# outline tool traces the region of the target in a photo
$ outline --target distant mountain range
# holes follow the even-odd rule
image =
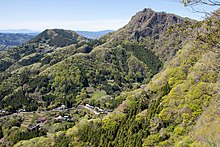
[[[113,32],[113,30],[103,30],[99,31],[76,31],[78,34],[83,36],[87,38],[93,39],[97,39],[108,33]],[[14,34],[14,33],[18,34],[16,33],[23,34],[32,34],[36,36],[37,35],[42,31],[37,30],[21,29],[8,29],[6,30],[0,30],[0,33],[9,33]]]
[[[10,29],[6,30],[0,30],[0,50],[3,50],[12,47],[20,45],[27,42],[35,37],[39,34],[40,34],[40,31],[25,29]],[[113,32],[113,30],[105,30],[101,31],[76,31],[78,34],[90,39],[97,39],[111,32]]]
[[[8,29],[6,30],[0,30],[0,33],[20,33],[18,34],[22,33],[27,34],[33,33],[36,34],[34,33],[38,34],[42,31],[36,30],[22,29]]]
[[[17,46],[27,42],[28,41],[32,39],[37,36],[40,32],[35,30],[23,29],[9,29],[7,30],[0,30],[0,50],[3,50],[8,48]],[[113,30],[105,30],[101,31],[76,31],[78,34],[90,39],[97,39],[111,32],[113,32]]]
[[[3,50],[8,48],[17,46],[22,44],[34,38],[37,34],[31,33],[0,33],[0,50]]]
[[[101,37],[106,34],[113,32],[113,30],[105,30],[101,31],[76,31],[77,33],[87,38],[93,39],[97,39]]]

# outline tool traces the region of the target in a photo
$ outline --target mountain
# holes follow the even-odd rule
[[[92,31],[94,32],[90,31],[76,31],[77,33],[81,35],[86,37],[87,38],[93,39],[97,39],[109,33],[113,32],[113,30],[105,30],[101,31]]]
[[[77,34],[76,32],[70,30],[54,29],[47,29],[31,40],[30,42],[37,43],[47,43],[49,45],[59,47],[67,46],[73,44],[75,44],[84,39],[86,38],[82,36]]]
[[[185,21],[189,21],[190,22],[195,21],[185,18],[183,18],[179,16],[173,14],[169,14],[162,12],[156,12],[151,9],[143,9],[145,10],[139,12],[131,18],[131,21],[126,25],[122,28],[115,32],[111,34],[107,35],[110,38],[107,40],[112,40],[120,42],[121,41],[126,40],[131,42],[135,41],[139,43],[139,44],[143,42],[147,42],[147,44],[154,44],[152,49],[159,58],[164,62],[171,59],[181,47],[182,42],[185,41],[186,37],[184,36],[178,36],[177,37],[175,33],[169,34],[168,32],[169,30],[172,26],[185,25]]]
[[[24,29],[20,30],[0,30],[0,32],[4,32],[2,33],[0,33],[0,50],[7,49],[11,47],[14,47],[20,45],[29,41],[35,37],[39,34],[37,31],[28,30]],[[97,39],[104,35],[109,34],[107,33],[114,32],[111,30],[105,30],[101,31],[94,32],[86,31],[76,31],[78,34],[83,36],[87,38],[93,39]],[[60,38],[56,40],[60,40]],[[71,37],[71,36],[72,35],[68,36]],[[63,37],[62,35],[61,38]],[[71,45],[71,40],[70,43]]]
[[[24,98],[24,100],[31,98],[36,104],[41,105],[39,100],[31,96],[35,93],[44,99],[49,96],[55,99],[47,104],[48,109],[57,105],[64,103],[70,107],[87,101],[91,104],[101,105],[105,109],[114,109],[118,103],[113,99],[111,103],[116,103],[113,105],[105,106],[104,101],[98,101],[90,99],[94,92],[99,91],[105,91],[106,95],[105,99],[108,101],[107,97],[117,97],[123,91],[131,90],[145,83],[149,82],[153,75],[160,71],[165,63],[168,59],[159,53],[163,50],[169,50],[169,57],[174,56],[177,50],[181,47],[181,43],[184,39],[178,40],[179,46],[174,46],[178,38],[173,35],[169,37],[163,37],[169,29],[167,25],[172,26],[180,23],[184,23],[183,19],[172,14],[157,13],[149,9],[145,9],[132,18],[130,22],[124,27],[118,31],[108,34],[97,40],[91,40],[79,35],[74,31],[58,29],[50,29],[44,31],[27,43],[19,47],[2,52],[1,64],[2,78],[2,82],[16,78],[15,83],[5,83],[10,84],[1,93],[1,99],[5,101],[1,103],[2,108],[9,110],[6,104],[13,99],[17,101],[11,105],[13,111],[26,105],[17,103],[18,99]],[[155,39],[155,36],[148,35],[143,39],[131,37],[135,33],[131,33],[130,28],[134,27],[133,32],[140,30],[133,24],[140,22],[135,17],[145,17],[150,16],[145,20],[149,23],[143,23],[140,27],[148,29],[149,25],[152,24],[152,30],[155,30],[155,35],[161,35]],[[21,95],[17,95],[17,88],[20,87],[26,96]],[[24,83],[28,84],[28,88],[22,89]],[[37,91],[46,86],[48,90]],[[81,97],[83,92],[87,93],[87,97]],[[47,82],[44,84],[36,81],[43,81],[44,78]],[[157,30],[159,25],[163,28],[160,32]],[[161,45],[162,42],[166,43],[166,47]],[[156,16],[154,21],[149,18]],[[87,89],[93,89],[90,94]],[[22,77],[15,77],[19,73]],[[155,21],[159,23],[154,26]],[[126,32],[124,35],[120,32]],[[66,95],[64,99],[62,95]],[[32,89],[30,91],[26,89]]]
[[[214,14],[215,17],[208,18],[207,20],[193,24],[186,27],[182,27],[176,26],[180,38],[183,32],[191,38],[180,44],[180,48],[177,52],[171,59],[166,61],[163,69],[151,79],[151,81],[137,89],[120,95],[125,99],[115,110],[114,112],[102,118],[82,120],[74,127],[66,131],[66,135],[61,137],[59,143],[65,144],[64,139],[69,138],[69,145],[76,146],[82,146],[86,145],[91,146],[206,146],[219,145],[219,119],[217,116],[219,112],[219,98],[220,94],[219,87],[219,73],[220,67],[218,64],[220,60],[219,55],[219,48],[218,43],[219,39],[218,34],[220,30],[219,25],[219,14]],[[133,37],[133,33],[128,33],[123,29],[118,32],[121,37],[115,35],[113,39],[119,40],[128,36],[132,36],[129,40],[140,40],[146,32],[139,31],[139,37]],[[42,141],[46,139],[52,139],[49,137],[39,138],[38,141]],[[154,37],[155,35],[152,30],[148,35]],[[204,31],[211,23],[213,27]],[[148,19],[143,22],[147,24],[152,20]],[[130,24],[126,27],[134,31]],[[175,18],[166,14],[167,18]],[[164,31],[160,32],[159,38],[160,38]],[[197,36],[202,29],[204,32]],[[144,10],[132,18],[146,11]],[[180,29],[187,29],[182,32]],[[161,13],[155,15],[159,17]],[[141,17],[136,17],[143,21]],[[158,23],[156,26],[160,26]],[[30,142],[34,142],[32,139]]]
[[[0,131],[1,143],[7,146],[58,146],[191,146],[199,146],[218,145],[219,127],[219,90],[219,36],[219,15],[200,22],[161,12],[155,12],[150,9],[145,9],[136,14],[127,25],[116,31],[105,35],[97,40],[87,39],[73,31],[57,29],[46,30],[28,42],[18,47],[8,49],[0,52],[0,116]]]
[[[28,41],[35,37],[35,34],[20,34],[4,33],[0,33],[0,50],[1,50],[12,47],[20,45],[27,42]]]
[[[35,37],[33,39],[22,45],[14,48],[11,48],[5,51],[0,52],[1,57],[0,64],[1,66],[0,71],[6,71],[9,67],[15,69],[19,68],[17,66],[25,65],[29,65],[35,63],[39,61],[48,53],[48,54],[54,51],[59,47],[66,46],[73,44],[77,44],[79,43],[84,46],[84,43],[89,41],[89,39],[79,35],[72,31],[68,30],[55,29],[53,30],[46,30],[41,33]],[[19,60],[23,62],[21,63],[17,63]],[[21,59],[24,58],[24,60]]]
[[[40,31],[25,29],[10,29],[6,30],[0,30],[0,33],[6,33],[19,34],[38,34]]]

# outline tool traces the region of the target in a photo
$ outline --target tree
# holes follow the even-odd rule
[[[190,21],[186,21],[186,26],[175,26],[175,29],[171,28],[171,32],[173,32],[173,29],[177,34],[181,34],[181,33],[187,36],[191,36],[191,37],[196,39],[197,41],[197,46],[203,46],[207,45],[212,48],[214,47],[216,48],[220,48],[219,38],[220,36],[220,25],[219,21],[220,17],[220,10],[217,10],[213,12],[209,13],[204,10],[198,9],[196,8],[199,8],[195,6],[202,5],[207,5],[213,7],[213,6],[217,8],[219,5],[220,7],[220,0],[177,0],[180,2],[184,4],[184,6],[188,7],[188,6],[192,8],[193,11],[199,13],[203,13],[207,15],[205,16],[209,16],[203,21],[197,21],[199,22]],[[193,30],[194,33],[191,33],[193,32],[188,30]]]
[[[201,4],[212,6],[220,6],[220,1],[218,0],[182,0],[182,3],[186,6],[200,5]]]
[[[0,138],[3,138],[4,137],[2,127],[0,125]]]

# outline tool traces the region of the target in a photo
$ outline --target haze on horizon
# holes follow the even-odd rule
[[[150,8],[155,11],[173,13],[184,17],[188,17],[194,19],[200,20],[204,18],[204,14],[200,13],[193,13],[191,9],[184,7],[181,3],[175,2],[172,0],[139,0],[135,1],[131,0],[113,0],[109,1],[97,0],[78,0],[74,1],[70,0],[21,0],[17,1],[11,0],[4,0],[0,2],[1,7],[0,12],[0,30],[17,29],[26,29],[42,31],[42,30],[47,29],[58,28],[74,30],[85,30],[89,31],[110,30],[116,30],[124,26],[131,18],[134,15],[145,8]],[[204,9],[209,12],[217,9],[212,7],[203,6],[199,9]]]

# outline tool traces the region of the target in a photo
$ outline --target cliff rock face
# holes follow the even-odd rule
[[[150,9],[144,9],[144,10],[138,13],[134,16],[133,16],[129,25],[131,25],[131,28],[133,28],[132,32],[135,32],[132,37],[134,37],[138,39],[141,37],[149,36],[155,38],[155,39],[159,39],[168,28],[174,25],[183,23],[183,18],[181,18],[173,14],[169,14],[162,12],[157,13]]]
[[[140,40],[142,38],[147,36],[156,39],[160,39],[158,38],[162,37],[169,27],[179,24],[184,24],[184,22],[185,18],[180,17],[173,14],[168,14],[164,12],[156,12],[150,9],[144,9],[133,16],[130,22],[116,33],[117,34],[121,34],[125,37],[132,39]]]
[[[187,36],[183,36],[178,35],[173,32],[169,32],[169,29],[175,26],[179,25],[184,26],[186,21],[192,21],[194,20],[187,19],[173,14],[169,14],[164,12],[156,12],[150,9],[144,9],[132,17],[129,23],[122,28],[117,31],[107,35],[102,38],[107,38],[107,40],[109,40],[121,42],[125,41],[136,42],[140,43],[145,44],[147,48],[152,50],[160,59],[161,61],[166,62],[171,60],[179,49],[182,47],[182,43],[186,40]]]

